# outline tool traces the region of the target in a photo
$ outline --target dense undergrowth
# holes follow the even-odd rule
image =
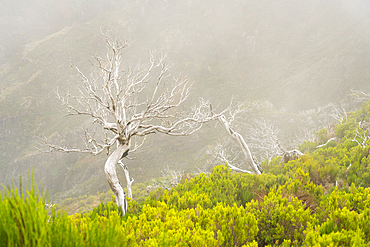
[[[129,203],[129,214],[123,217],[114,202],[102,203],[89,213],[69,215],[60,211],[49,209],[45,206],[47,202],[33,185],[23,194],[11,188],[4,189],[0,204],[0,230],[1,246],[179,246],[262,246],[280,244],[284,246],[365,246],[370,240],[370,231],[368,227],[370,220],[370,189],[352,185],[348,191],[336,189],[326,196],[322,185],[316,185],[310,181],[309,174],[298,169],[290,179],[283,180],[274,175],[255,176],[247,174],[234,174],[225,166],[217,166],[209,176],[202,174],[188,181],[184,181],[171,191],[159,190],[153,192],[146,202],[140,205],[134,202]]]
[[[233,172],[228,168],[227,164],[214,167],[210,174],[200,174],[190,179],[184,179],[174,188],[170,190],[159,189],[151,193],[144,202],[129,202],[129,214],[123,217],[113,202],[102,203],[87,213],[70,215],[54,208],[46,208],[47,198],[31,183],[24,193],[11,188],[4,188],[1,196],[0,209],[0,246],[276,246],[370,246],[370,142],[366,139],[370,117],[370,102],[365,102],[361,111],[348,113],[343,122],[335,127],[335,131],[321,130],[316,142],[305,142],[300,148],[307,153],[298,159],[285,163],[279,156],[262,164],[265,172],[261,175],[242,174]],[[325,146],[315,147],[336,136],[336,141],[328,142]]]

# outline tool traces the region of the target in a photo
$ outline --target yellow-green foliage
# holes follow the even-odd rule
[[[195,208],[181,210],[171,209],[163,202],[158,202],[156,206],[143,205],[142,213],[138,216],[129,217],[124,224],[125,232],[127,239],[127,244],[132,245],[139,244],[142,246],[190,246],[222,246],[231,245],[229,246],[240,245],[253,240],[257,233],[257,222],[254,215],[247,215],[242,207],[232,206],[234,207],[219,205],[212,209],[203,209],[200,205]]]
[[[255,215],[258,220],[258,226],[259,230],[258,237],[258,242],[263,245],[268,244],[283,243],[284,240],[291,240],[300,243],[304,240],[304,236],[303,232],[311,220],[310,209],[305,209],[305,205],[302,201],[295,197],[289,199],[282,196],[281,189],[274,189],[266,196],[262,202],[253,201],[246,206],[247,212]]]
[[[311,152],[306,154],[299,159],[290,161],[284,165],[280,157],[273,158],[270,162],[265,162],[262,164],[265,172],[276,175],[291,176],[298,169],[302,169],[304,172],[309,173],[310,179],[316,184],[320,184],[328,187],[334,187],[337,182],[340,182],[339,187],[348,187],[352,182],[357,186],[370,187],[370,139],[366,142],[364,147],[358,144],[354,139],[361,143],[364,141],[358,136],[355,138],[357,132],[362,135],[370,130],[370,101],[366,101],[363,105],[362,109],[354,112],[349,112],[343,122],[335,126],[335,135],[338,141],[333,141],[322,147],[316,149],[317,145],[323,143],[329,138],[328,131],[324,129],[318,132],[318,142],[306,142],[300,147]]]
[[[182,184],[192,188],[186,192],[182,186],[172,191],[160,191],[156,199],[152,197],[147,203],[139,205],[135,202],[129,202],[129,212],[124,218],[115,203],[101,204],[89,213],[69,215],[46,209],[45,205],[46,201],[33,185],[22,194],[13,189],[4,189],[0,200],[0,230],[1,246],[264,246],[269,245],[296,246],[366,246],[370,241],[370,231],[368,225],[370,221],[370,189],[352,186],[348,192],[335,189],[329,196],[324,196],[322,187],[311,182],[308,174],[299,169],[283,184],[270,186],[256,179],[263,177],[272,181],[279,181],[275,175],[263,176],[245,176],[230,172],[225,165],[214,169],[215,174],[208,176],[202,175]],[[238,186],[245,184],[258,185],[254,199],[242,205],[226,203],[221,200],[214,205],[211,198],[214,194],[212,188],[204,189],[204,184],[216,186],[220,184],[238,198]],[[221,198],[231,198],[220,193]],[[219,178],[222,182],[216,182],[215,177]],[[203,181],[202,185],[193,181]]]
[[[285,244],[289,243],[300,244],[304,241],[305,237],[304,231],[310,223],[314,223],[315,221],[311,214],[316,200],[320,200],[322,193],[322,188],[313,184],[310,180],[307,174],[303,173],[300,169],[295,174],[295,178],[288,180],[284,186],[275,187],[265,196],[259,201],[252,201],[246,204],[246,211],[255,215],[257,219],[259,231],[257,238],[259,244],[263,246],[269,244]]]
[[[269,190],[271,188],[275,185],[284,184],[287,180],[286,176],[280,175],[276,176],[271,174],[264,174],[257,176],[250,174],[245,174],[235,173],[228,169],[227,164],[224,166],[218,166],[214,167],[210,175],[202,174],[199,175],[190,180],[184,180],[169,192],[162,189],[152,192],[150,198],[145,201],[150,204],[154,201],[159,200],[164,201],[173,206],[183,208],[194,207],[198,204],[205,208],[216,206],[219,202],[231,206],[235,204],[240,206],[252,200],[257,192]]]
[[[22,186],[18,189],[4,188],[1,196],[0,207],[0,238],[4,245],[5,246],[42,246],[42,244],[50,240],[49,231],[41,226],[46,224],[50,219],[45,209],[45,200],[39,195],[39,191],[34,187],[32,187],[24,193]]]
[[[189,180],[185,180],[169,191],[161,189],[151,192],[150,196],[142,203],[128,201],[128,213],[123,218],[121,212],[114,202],[102,203],[89,212],[70,216],[45,207],[46,200],[40,194],[33,184],[24,193],[10,188],[4,188],[1,195],[0,208],[0,246],[235,246],[370,246],[370,187],[370,167],[370,144],[364,147],[351,140],[355,135],[356,121],[370,121],[370,103],[366,102],[361,111],[348,114],[343,124],[337,126],[335,135],[341,139],[334,145],[328,145],[304,155],[299,159],[284,163],[279,156],[263,164],[265,173],[261,175],[243,174],[232,172],[227,165],[215,167],[209,175],[201,174]],[[328,138],[326,131],[321,131],[320,143]],[[91,203],[97,198],[85,196],[86,203]],[[68,199],[63,204],[72,204],[73,199]],[[307,148],[312,149],[313,144],[306,143]],[[97,195],[106,201],[107,196]]]
[[[209,208],[213,205],[207,194],[199,193],[193,193],[189,191],[185,192],[183,196],[180,197],[177,191],[174,191],[174,193],[172,193],[171,197],[169,196],[167,191],[164,191],[163,200],[168,203],[171,207],[181,210],[189,208],[195,208],[199,205],[205,208]]]
[[[352,184],[350,193],[342,191],[335,190],[330,196],[325,198],[321,203],[320,207],[316,216],[318,220],[319,224],[310,227],[306,233],[306,244],[311,246],[315,245],[324,246],[368,246],[370,239],[370,230],[369,226],[370,220],[370,189],[360,187],[356,189]]]
[[[246,214],[243,207],[223,205],[220,204],[211,209],[204,209],[199,205],[192,207],[183,207],[187,209],[177,209],[174,205],[170,206],[163,202],[157,201],[154,206],[146,204],[138,214],[122,218],[117,206],[111,203],[106,206],[103,204],[91,213],[84,215],[77,214],[70,216],[63,214],[58,214],[54,211],[48,213],[45,207],[45,200],[39,197],[35,189],[27,191],[27,197],[18,194],[16,190],[5,190],[1,199],[0,209],[1,219],[0,236],[3,241],[0,246],[123,246],[208,246],[242,245],[248,242],[252,243],[258,231],[256,217],[251,214]],[[133,211],[136,203],[129,203],[129,210]],[[186,199],[181,205],[186,205]]]
[[[87,204],[92,204],[93,203],[95,199],[94,196],[92,196],[88,197],[88,199],[86,201]]]
[[[310,154],[306,154],[299,159],[290,161],[285,164],[279,164],[279,159],[273,159],[271,164],[267,167],[265,169],[268,174],[277,174],[285,176],[292,176],[298,168],[309,174],[311,180],[316,184],[326,185],[330,183],[333,187],[339,179],[341,180],[347,185],[354,183],[358,186],[370,187],[370,144],[363,148],[359,145],[355,145],[350,147],[344,145],[344,143],[340,143],[337,147],[331,147],[321,148]]]

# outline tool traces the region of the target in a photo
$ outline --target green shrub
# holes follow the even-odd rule
[[[102,193],[99,195],[99,200],[100,202],[104,202],[106,198],[106,194]]]
[[[76,200],[72,198],[68,198],[66,199],[62,202],[63,207],[64,206],[67,206],[74,202]]]
[[[86,202],[87,204],[91,204],[95,201],[95,197],[93,196],[91,196],[87,198]]]
[[[282,187],[274,189],[266,196],[265,196],[263,201],[253,201],[246,204],[246,212],[255,215],[258,222],[258,227],[259,231],[257,237],[258,243],[263,246],[268,244],[273,245],[277,243],[281,244],[286,240],[295,241],[299,243],[302,243],[305,237],[303,232],[307,227],[310,221],[312,220],[310,210],[306,208],[304,203],[296,197],[288,198],[282,196]]]

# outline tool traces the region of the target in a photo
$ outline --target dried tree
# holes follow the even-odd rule
[[[358,126],[356,129],[355,135],[352,141],[355,142],[363,148],[365,148],[367,144],[367,142],[370,138],[370,133],[368,129],[368,125],[370,125],[366,122],[361,122],[361,120],[358,124]]]
[[[241,149],[245,157],[245,158],[250,166],[256,174],[260,174],[262,173],[255,162],[254,163],[253,157],[249,148],[242,135],[234,130],[232,128],[229,122],[230,121],[227,121],[226,117],[222,115],[218,119],[225,129],[231,138],[237,142]]]
[[[219,142],[214,148],[208,150],[208,154],[211,156],[210,163],[228,162],[230,168],[239,172],[246,172],[250,173],[261,174],[262,170],[258,163],[276,156],[284,157],[284,161],[299,157],[304,154],[296,149],[289,149],[285,147],[281,141],[280,129],[270,120],[265,116],[264,112],[271,112],[273,106],[267,102],[263,104],[256,102],[248,103],[238,105],[221,116],[218,119],[229,135],[229,137],[237,143],[240,151],[236,151],[231,145],[230,141]],[[241,168],[242,163],[246,163],[251,169],[250,171]]]
[[[147,189],[148,190],[152,191],[151,190],[159,188],[163,188],[164,189],[169,190],[177,186],[182,179],[184,175],[184,171],[179,169],[175,170],[170,169],[167,165],[167,168],[162,171],[162,177],[153,180],[152,186],[148,186]]]
[[[281,156],[284,163],[304,155],[300,150],[293,148],[306,141],[316,142],[317,138],[315,131],[328,125],[329,137],[331,136],[326,143],[319,145],[314,149],[320,148],[337,139],[334,135],[334,130],[332,126],[333,121],[342,123],[343,121],[347,121],[347,109],[355,109],[358,104],[370,98],[370,94],[359,91],[352,90],[352,94],[346,100],[336,104],[330,103],[326,106],[304,111],[293,117],[286,119],[287,114],[281,114],[284,118],[283,125],[287,122],[297,122],[297,124],[304,127],[296,130],[295,135],[289,142],[283,141],[287,138],[282,137],[279,127],[283,124],[276,125],[277,121],[270,121],[282,112],[273,109],[272,105],[267,102],[263,104],[255,102],[247,104],[240,104],[223,115],[217,118],[229,135],[229,137],[237,143],[240,151],[230,148],[230,141],[220,141],[211,149],[207,151],[210,156],[209,163],[213,163],[227,162],[230,168],[236,171],[245,172],[251,172],[241,168],[242,160],[242,156],[253,172],[257,174],[262,171],[257,163],[273,157]],[[356,131],[353,141],[364,147],[370,136],[366,123],[360,123]]]
[[[370,94],[362,91],[361,90],[357,90],[351,89],[352,97],[353,97],[355,102],[358,103],[363,103],[361,102],[368,101],[370,98]]]
[[[246,142],[241,134],[234,130],[232,126],[233,122],[235,124],[242,114],[249,111],[254,108],[258,107],[258,104],[255,102],[248,104],[238,104],[233,110],[231,109],[227,112],[228,116],[226,118],[225,114],[218,116],[218,120],[224,128],[228,134],[230,138],[234,140],[238,145],[242,151],[245,158],[248,164],[252,169],[255,174],[261,174],[262,172],[254,160],[251,152]],[[227,162],[230,160],[226,157],[228,156],[223,148],[221,148],[214,153],[215,157],[217,157],[225,162]],[[246,172],[250,173],[249,171],[245,170],[233,165],[232,163],[229,163],[229,167],[234,170],[242,172]]]
[[[109,184],[116,198],[117,205],[122,208],[124,215],[127,209],[127,201],[122,187],[117,176],[116,165],[123,158],[142,145],[147,135],[158,133],[174,136],[182,136],[189,135],[200,129],[204,123],[217,118],[224,113],[214,114],[210,109],[210,105],[205,101],[201,99],[199,105],[194,107],[189,111],[180,111],[180,107],[189,96],[191,84],[187,78],[170,77],[169,70],[171,66],[165,63],[164,55],[157,60],[155,53],[151,51],[149,64],[144,68],[139,65],[134,68],[129,67],[123,68],[122,63],[123,52],[128,46],[127,42],[122,43],[107,34],[103,34],[107,45],[107,53],[105,58],[95,55],[93,63],[96,72],[88,78],[78,67],[71,63],[70,64],[78,73],[82,81],[82,85],[79,89],[78,95],[74,96],[68,93],[63,96],[57,92],[57,97],[68,110],[68,115],[85,115],[89,117],[94,125],[98,126],[95,131],[84,128],[85,148],[71,148],[66,145],[53,145],[46,139],[42,139],[51,151],[88,153],[97,155],[105,151],[109,154],[104,169]],[[128,176],[127,183],[132,182]]]
[[[239,172],[246,173],[251,173],[253,172],[240,168],[242,166],[239,162],[241,154],[240,147],[235,149],[236,145],[230,145],[231,138],[227,139],[223,141],[219,140],[217,144],[211,149],[207,150],[207,154],[211,157],[207,162],[211,164],[223,163],[227,163],[229,168],[232,170]],[[202,174],[205,171],[201,171]]]

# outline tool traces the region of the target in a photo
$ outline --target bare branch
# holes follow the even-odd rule
[[[315,149],[317,149],[325,146],[332,141],[337,141],[337,138],[335,137],[331,137],[333,138],[329,138],[327,142],[323,144],[316,146]]]
[[[361,101],[361,103],[370,99],[370,94],[368,93],[363,92],[363,91],[351,89],[352,96],[355,98],[355,101],[360,103]]]
[[[114,145],[114,144],[118,138],[117,134],[114,138],[110,139],[110,141],[109,142],[105,144],[99,143],[94,139],[90,139],[86,142],[85,143],[85,148],[71,148],[64,145],[63,146],[50,143],[50,142],[46,137],[42,137],[36,136],[35,137],[39,140],[46,146],[50,149],[47,151],[44,150],[43,152],[51,152],[55,151],[59,152],[68,153],[76,152],[81,153],[86,153],[90,154],[97,155],[101,153],[106,149]],[[86,136],[87,135],[89,134],[85,132]]]
[[[169,119],[166,123],[167,126],[161,125],[144,125],[139,126],[139,131],[135,134],[140,136],[144,136],[151,133],[156,132],[164,133],[169,135],[176,136],[182,136],[189,135],[200,129],[204,123],[215,120],[223,114],[227,109],[217,114],[211,113],[209,109],[209,103],[201,99],[199,107],[194,107],[190,113],[186,114],[177,114],[180,116],[173,116],[169,115],[165,116],[162,116],[162,118],[171,118],[176,121],[171,122]]]
[[[161,133],[174,136],[182,135],[189,135],[200,129],[206,122],[218,119],[227,109],[216,114],[211,111],[209,103],[201,99],[199,105],[193,107],[189,112],[178,110],[188,98],[192,84],[187,78],[170,76],[169,71],[171,65],[165,63],[165,55],[157,58],[155,51],[150,52],[149,63],[143,66],[140,64],[133,68],[129,67],[123,68],[122,55],[127,46],[127,42],[122,43],[112,37],[107,33],[103,33],[108,50],[105,56],[95,55],[92,61],[94,71],[89,78],[76,66],[70,62],[71,67],[75,69],[82,79],[82,83],[78,89],[78,95],[72,95],[67,92],[63,97],[57,89],[56,96],[67,109],[67,116],[83,115],[89,117],[92,124],[96,126],[99,132],[84,127],[84,148],[70,148],[66,145],[58,145],[52,144],[45,138],[39,138],[50,151],[90,153],[96,155],[106,150],[109,156],[105,164],[104,170],[110,186],[116,197],[117,203],[126,213],[127,206],[124,193],[118,179],[115,165],[120,164],[123,169],[128,172],[121,159],[128,156],[129,152],[135,151],[142,146],[148,134]],[[141,144],[136,144],[131,149],[131,142],[134,137],[143,138]],[[109,150],[117,143],[117,148],[111,152]],[[134,181],[127,178],[128,185]]]
[[[153,182],[153,187],[155,188],[159,188],[159,187],[169,190],[176,186],[181,180],[183,178],[184,172],[185,171],[179,170],[172,170],[168,167],[162,171],[162,177],[157,179],[154,179]]]

